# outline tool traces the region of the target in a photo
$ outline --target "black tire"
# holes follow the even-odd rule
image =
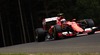
[[[53,32],[52,34],[54,39],[55,40],[61,39],[58,37],[58,33],[62,32],[62,30],[60,26],[58,25],[54,25]]]
[[[91,19],[84,19],[85,23],[86,21],[87,27],[88,28],[90,28],[95,26],[94,23],[95,22]]]
[[[89,35],[92,34],[94,34],[96,30],[94,29],[92,29],[92,27],[96,26],[94,25],[94,21],[91,19],[83,19],[85,20],[87,24],[87,28],[90,28],[93,30],[87,34]]]
[[[41,42],[45,41],[46,33],[46,31],[42,28],[37,28],[36,31],[35,36],[36,34],[35,39],[35,41],[40,42]]]

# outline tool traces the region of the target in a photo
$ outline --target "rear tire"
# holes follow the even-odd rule
[[[46,33],[46,31],[42,28],[37,28],[36,31],[35,36],[36,34],[35,39],[37,42],[41,42],[45,41]]]

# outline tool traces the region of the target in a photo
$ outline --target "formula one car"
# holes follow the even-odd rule
[[[75,19],[74,19],[70,21],[66,21],[66,19],[59,17],[53,17],[49,18],[45,18],[42,23],[43,24],[43,28],[37,28],[35,33],[36,37],[35,35],[35,40],[39,42],[45,41],[47,37],[49,40],[49,38],[52,39],[57,40],[62,38],[69,37],[69,36],[72,37],[77,35],[78,34],[85,33],[90,34],[94,34],[96,30],[96,28],[94,24],[94,21],[91,19],[85,19],[76,21]]]

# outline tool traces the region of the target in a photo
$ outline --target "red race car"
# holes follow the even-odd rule
[[[35,40],[39,42],[45,41],[47,39],[54,39],[55,40],[67,37],[71,36],[70,37],[76,36],[78,34],[85,33],[90,34],[94,34],[94,32],[95,32],[97,28],[95,27],[94,22],[92,19],[88,19],[80,20],[76,21],[76,19],[74,19],[70,21],[65,21],[67,20],[62,17],[53,17],[49,18],[45,18],[42,23],[43,24],[43,28],[37,28],[35,33],[36,37],[35,35]]]

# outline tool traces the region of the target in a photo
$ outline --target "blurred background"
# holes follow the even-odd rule
[[[65,18],[69,20],[70,20],[74,18],[79,19],[89,18],[93,19],[97,27],[99,25],[100,21],[100,0],[0,0],[0,47],[10,46],[12,45],[21,44],[25,43],[34,42],[34,32],[36,28],[41,27],[42,27],[42,19],[44,19],[46,17],[50,17],[55,16],[59,13],[64,13]]]

